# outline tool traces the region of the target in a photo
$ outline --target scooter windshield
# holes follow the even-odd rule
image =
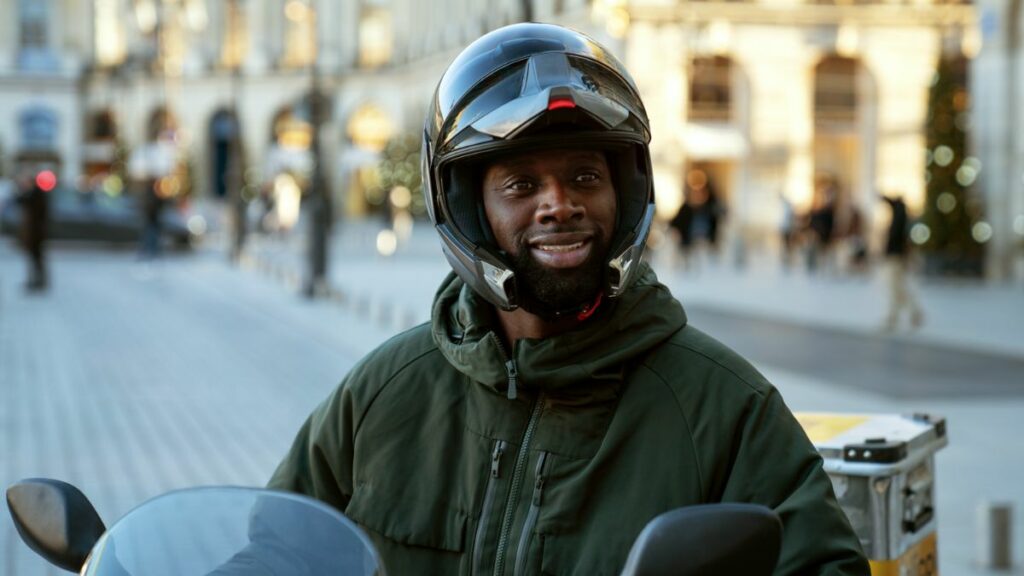
[[[213,487],[182,490],[157,497],[132,510],[108,530],[95,546],[82,572],[86,576],[305,576],[332,574],[343,576],[375,576],[384,574],[381,562],[369,539],[355,524],[333,509],[313,499],[288,493],[236,487]]]

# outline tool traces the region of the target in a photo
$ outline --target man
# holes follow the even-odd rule
[[[891,210],[891,218],[887,236],[885,254],[890,296],[888,313],[883,327],[884,331],[893,332],[899,327],[899,318],[904,310],[908,310],[911,327],[915,329],[920,327],[924,320],[924,313],[908,282],[909,254],[908,234],[909,220],[906,205],[901,195],[897,194],[892,196],[879,195],[880,199],[888,204]]]
[[[28,258],[29,272],[25,287],[28,292],[37,292],[45,290],[48,285],[48,277],[46,267],[46,254],[47,228],[49,217],[49,206],[48,191],[53,185],[45,179],[52,176],[51,172],[23,169],[19,181],[19,193],[14,199],[21,209],[21,218],[19,231],[22,245]],[[44,189],[44,185],[50,187]]]
[[[777,574],[868,574],[868,567],[813,447],[772,386],[742,359],[688,324],[681,306],[640,259],[654,211],[646,113],[631,79],[619,62],[592,39],[556,26],[523,23],[491,32],[469,46],[451,65],[440,82],[424,129],[423,176],[430,213],[454,272],[439,288],[429,323],[399,335],[365,358],[307,421],[269,486],[304,493],[331,503],[367,530],[392,574],[618,574],[638,533],[657,514],[686,505],[724,501],[756,502],[776,509],[786,528]]]

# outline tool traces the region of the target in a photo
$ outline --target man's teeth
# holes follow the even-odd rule
[[[538,245],[537,248],[543,251],[554,252],[567,252],[575,250],[583,246],[584,243],[582,241],[571,244],[561,245]]]

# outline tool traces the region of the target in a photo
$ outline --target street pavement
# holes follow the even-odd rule
[[[293,298],[274,282],[228,268],[220,257],[172,256],[154,264],[136,263],[133,253],[61,248],[51,251],[52,289],[46,294],[32,295],[22,292],[23,264],[6,243],[0,244],[0,484],[5,486],[24,477],[54,477],[74,483],[89,496],[108,525],[140,502],[168,490],[202,484],[264,485],[307,414],[338,382],[365,350],[365,338],[379,342],[385,335],[336,307]],[[19,541],[5,509],[0,516],[0,575],[57,574]]]
[[[26,295],[19,289],[24,265],[7,245],[0,246],[0,475],[3,485],[24,477],[47,476],[69,480],[89,494],[108,524],[135,505],[166,490],[200,484],[262,485],[308,412],[328,393],[358,358],[399,329],[425,319],[432,292],[447,271],[434,239],[423,236],[391,258],[375,256],[373,229],[352,227],[339,233],[331,254],[331,298],[310,302],[297,297],[302,261],[294,243],[254,239],[242,270],[230,268],[220,250],[172,256],[153,264],[135,262],[133,253],[61,246],[52,253],[54,288],[43,296]],[[938,455],[940,563],[944,574],[986,574],[974,566],[975,507],[986,499],[1011,501],[1018,507],[1016,547],[1020,558],[1024,494],[1021,438],[1024,398],[1014,346],[987,349],[980,338],[943,339],[925,334],[880,335],[874,325],[787,319],[778,306],[766,312],[683,296],[694,323],[747,355],[779,387],[792,409],[809,411],[934,412],[948,418],[950,445]],[[20,543],[10,523],[0,518],[0,572],[9,575],[55,574]],[[734,273],[709,265],[696,276],[662,275],[677,294],[702,286],[724,292],[723,279]],[[872,299],[840,299],[842,314],[863,317],[868,310],[848,310]],[[951,361],[932,374],[919,370],[945,353]],[[963,321],[929,309],[929,325]],[[950,371],[954,375],[932,395],[927,383]],[[922,285],[922,298],[931,306],[943,296]],[[797,277],[806,286],[805,302],[817,297],[812,279]],[[963,304],[959,313],[983,308],[975,301]],[[746,279],[764,294],[771,283]],[[978,394],[969,394],[972,373],[980,382]],[[1004,314],[1012,317],[1021,308],[1019,298]],[[969,367],[962,376],[954,371],[963,362]],[[847,284],[828,278],[829,289]],[[905,379],[907,391],[891,375]],[[764,300],[782,300],[766,292]]]

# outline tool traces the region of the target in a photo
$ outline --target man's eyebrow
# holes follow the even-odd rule
[[[586,150],[579,150],[566,153],[566,157],[571,159],[586,160],[598,162],[605,160],[604,156],[600,151]]]

